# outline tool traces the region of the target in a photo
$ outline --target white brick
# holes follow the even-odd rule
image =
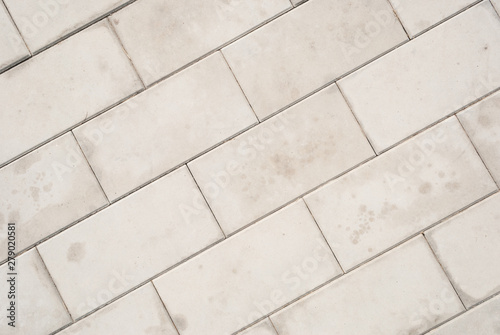
[[[6,68],[30,56],[30,54],[25,44],[2,2],[0,2],[0,72]]]
[[[369,162],[340,178],[331,182],[305,198],[308,205],[343,267],[349,269],[374,256],[496,190],[496,186],[455,117],[453,117]]]
[[[339,84],[354,112],[375,148],[376,152],[381,152],[422,129],[449,115],[500,86],[500,33],[500,19],[490,4],[486,1],[470,9],[367,66],[341,80]]]

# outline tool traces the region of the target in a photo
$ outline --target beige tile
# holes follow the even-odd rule
[[[40,252],[73,317],[78,318],[182,260],[224,237],[206,204],[203,200],[189,172],[183,167],[91,217],[39,246]],[[196,204],[197,212],[190,216],[186,215],[182,205],[199,198]]]
[[[136,290],[93,314],[59,333],[61,335],[108,335],[112,334],[129,335],[137,335],[141,334],[154,335],[178,335],[165,309],[152,284],[149,283]]]
[[[500,97],[500,93],[496,93],[458,114],[458,117],[486,165],[496,181],[500,186]]]
[[[355,0],[351,1],[333,0],[315,0],[310,1],[223,49],[225,55],[228,61],[257,115],[261,119],[265,118],[282,108],[403,42],[407,37],[386,0]]]
[[[500,320],[500,296],[498,296],[484,303],[453,320],[447,323],[433,331],[427,334],[429,335],[497,335],[499,330]]]
[[[495,191],[496,186],[455,117],[452,117],[423,133],[319,189],[304,198],[344,269],[349,269],[387,249],[479,199]]]
[[[497,265],[500,258],[500,193],[496,194],[473,207],[443,223],[426,233],[427,239],[467,308],[500,291],[500,270]]]
[[[26,0],[22,1],[12,0],[4,0],[7,6],[22,34],[28,46],[32,52],[37,52],[41,49],[71,33],[116,8],[126,3],[126,0]]]
[[[103,186],[108,197],[113,200],[208,149],[257,122],[257,120],[219,52],[193,66],[76,129],[75,134]]]
[[[7,280],[13,277],[7,273],[12,273],[9,268],[11,264],[5,264],[0,267],[0,274],[2,278],[0,282],[0,289],[2,293],[0,296],[0,304],[2,307],[2,312],[0,316],[0,333],[4,334],[33,335],[45,335],[57,330],[72,322],[71,318],[66,309],[43,263],[35,249],[31,250],[15,258],[15,289],[13,290]],[[15,301],[15,320],[14,327],[9,326],[8,323],[14,321],[6,316],[12,313],[7,311],[12,301]],[[12,294],[16,296],[12,300],[7,297]]]
[[[30,56],[30,54],[25,44],[13,22],[3,3],[0,1],[0,72],[5,69],[14,64]]]
[[[441,0],[389,0],[401,20],[403,25],[410,36],[414,36],[436,24],[446,19],[477,1],[478,0],[457,0],[453,1]]]
[[[257,0],[253,1],[223,0],[208,1],[196,0],[191,0],[179,2],[174,0],[150,0],[138,2],[112,16],[112,22],[128,53],[131,57],[146,85],[150,84],[156,81],[226,43],[239,36],[292,6],[288,0]]]
[[[142,87],[130,63],[116,39],[105,22],[93,26],[16,67],[0,75],[0,104],[2,108],[0,115],[0,164],[45,141],[128,96]]]
[[[336,86],[331,86],[250,130],[190,163],[189,166],[223,229],[228,235],[335,176],[373,156],[372,150]]]
[[[280,335],[301,335],[305,334],[324,335],[336,334],[381,335],[393,334],[417,335],[462,311],[463,307],[424,239],[421,236],[410,241],[357,270],[339,279],[270,317]]]
[[[278,335],[275,330],[268,318],[266,318],[266,319],[262,321],[242,332],[239,332],[238,335]]]
[[[298,201],[176,268],[155,280],[154,283],[181,335],[201,334],[208,335],[231,334],[332,278],[342,273],[335,259],[303,202]]]
[[[492,3],[496,9],[500,16],[500,0],[491,0]]]
[[[0,235],[0,260],[4,260],[7,256],[7,223],[12,222],[16,223],[17,229],[16,250],[20,251],[100,208],[108,203],[96,179],[75,140],[70,132],[14,162],[0,169]]]
[[[355,114],[378,153],[382,151],[472,102],[500,86],[500,38],[500,19],[490,4],[486,1],[470,9],[367,66],[341,80],[340,85]]]

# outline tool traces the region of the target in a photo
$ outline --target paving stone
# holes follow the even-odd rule
[[[321,188],[304,198],[344,269],[350,269],[461,209],[497,190],[495,184],[456,118],[452,117],[432,128]]]
[[[338,334],[379,335],[396,334],[417,335],[457,314],[464,309],[449,282],[424,239],[420,236],[393,250],[389,253],[337,280],[271,316],[272,321],[280,335],[301,335],[306,334],[325,335]]]
[[[342,273],[334,257],[303,202],[298,201],[247,229],[199,255],[155,280],[154,283],[177,328],[182,335],[199,334],[212,335],[231,334],[332,278]]]
[[[114,200],[163,173],[178,166],[186,161],[254,124],[257,120],[219,52],[202,61],[110,111],[86,123],[75,130],[75,135],[109,198]]]
[[[500,41],[500,18],[494,11],[489,2],[484,2],[459,15],[365,67],[341,80],[339,85],[377,152],[381,152],[422,129],[453,113],[500,86]]]
[[[497,261],[500,257],[500,246],[498,242],[500,238],[500,193],[493,196],[432,229],[426,233],[428,240],[466,307],[469,307],[483,300],[500,291],[500,270],[497,265]]]
[[[243,34],[287,9],[292,6],[288,0],[259,0],[253,1],[217,0],[213,1],[191,0],[179,2],[174,0],[152,0],[148,1],[140,1],[113,15],[111,20],[128,53],[131,57],[146,85],[150,84],[156,81]]]
[[[268,318],[262,321],[242,332],[238,333],[238,335],[278,335],[275,330]]]
[[[15,258],[15,273],[17,273],[15,281],[16,289],[12,290],[11,286],[7,279],[13,277],[7,273],[12,273],[7,263],[0,267],[0,272],[2,279],[0,282],[0,288],[2,293],[0,297],[0,304],[3,310],[0,316],[0,333],[5,334],[26,335],[24,334],[37,335],[45,335],[57,330],[72,322],[72,320],[65,307],[36,249],[31,250]],[[13,320],[7,318],[7,309],[10,305],[11,301],[15,301],[15,319],[14,328],[7,324]],[[15,298],[11,300],[8,297],[9,292],[14,292]]]
[[[484,303],[449,322],[428,333],[428,335],[479,335],[477,334],[486,335],[497,335],[498,333],[500,321],[500,296],[498,296]]]
[[[331,86],[259,125],[188,164],[202,191],[205,195],[214,213],[226,234],[232,233],[308,191],[373,156],[372,150],[336,86]]]
[[[145,285],[106,307],[93,314],[59,333],[61,335],[83,335],[110,334],[133,335],[139,334],[158,335],[178,335],[165,309],[152,284],[149,283]]]
[[[500,16],[500,0],[491,0],[492,3],[496,9]]]
[[[457,0],[452,2],[444,0],[389,0],[391,3],[407,32],[412,37],[435,25],[476,2],[478,0]]]
[[[0,151],[0,164],[10,160],[29,149],[61,133],[80,122],[116,103],[142,88],[142,86],[118,41],[105,22],[101,22],[10,70],[0,75],[0,104],[2,108],[0,115],[0,140],[2,144]]]
[[[13,0],[6,0],[4,1],[10,12],[30,50],[35,53],[55,42],[78,29],[83,27],[114,9],[130,1],[122,0],[28,0],[21,1]]]
[[[486,165],[496,181],[500,186],[500,97],[500,93],[496,93],[458,114],[458,117]]]
[[[388,2],[384,0],[355,0],[346,2],[341,0],[317,0],[308,2],[241,39],[224,48],[223,52],[259,119],[263,119],[293,102],[407,40],[407,37]]]
[[[222,238],[222,233],[206,204],[187,169],[184,167],[157,181],[42,244],[38,248],[71,314],[76,318],[80,317],[139,284],[163,271]],[[201,200],[196,204],[198,212],[188,217],[181,206],[197,196]]]
[[[73,136],[68,133],[8,165],[0,170],[0,261],[7,258],[7,226],[10,221],[16,223],[16,248],[19,252],[98,209],[108,204],[107,200]]]
[[[0,2],[0,72],[12,65],[30,56],[30,54],[24,42],[2,2]]]

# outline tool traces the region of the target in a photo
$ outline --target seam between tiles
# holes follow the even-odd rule
[[[427,245],[432,254],[433,254],[434,258],[453,289],[455,293],[462,305],[466,312],[467,308],[462,300],[462,299],[457,290],[450,276],[445,269],[442,264],[434,250],[426,237],[424,232],[421,234],[426,242]]]
[[[196,180],[188,165],[186,163],[185,165],[190,174],[193,181],[198,189],[198,190],[202,196],[206,204],[212,215],[218,226],[224,237],[224,239],[227,237],[226,234],[222,228],[222,227],[219,222],[206,198]]]
[[[391,8],[394,14],[401,26],[406,35],[409,40],[412,40],[412,37],[411,37],[402,21],[397,12],[391,1],[392,0],[386,0],[389,5]]]
[[[476,146],[470,137],[467,131],[461,121],[459,117],[455,113],[455,116],[462,129],[466,135],[468,139],[475,151],[477,155],[480,159],[483,165],[487,171],[497,188],[497,191],[499,188],[499,184],[498,184],[490,170],[486,164],[483,158],[479,152]]]
[[[257,115],[255,111],[243,89],[236,76],[234,72],[226,58],[222,50],[222,49],[219,51],[227,67],[231,73],[234,79],[242,93],[246,100],[249,106],[256,118],[258,123],[262,122],[261,121]]]
[[[29,56],[21,60],[20,60],[12,66],[13,67],[26,60],[30,58],[33,54],[30,49],[25,40],[23,35],[22,35],[20,30],[10,11],[10,10],[5,3],[5,2],[6,1],[2,0],[1,3],[4,7],[9,17],[20,37],[26,47],[27,51],[28,49]],[[5,69],[0,72],[3,72],[7,70],[8,69]],[[12,67],[7,68],[9,69]]]
[[[269,315],[268,317],[267,317],[271,325],[276,333],[276,335],[279,335],[279,333],[276,327],[270,317]]]
[[[492,0],[489,0],[490,4],[491,4],[495,11],[498,15],[500,18],[500,8],[497,9],[495,5],[493,4]]]
[[[100,181],[84,152],[73,131],[70,131],[74,139],[88,166],[95,178],[105,198],[108,203],[109,206],[110,202],[110,201],[105,191],[104,190]]]
[[[304,198],[301,198],[303,203],[304,203],[308,211],[316,225],[324,240],[328,246],[332,253],[341,270],[343,273],[344,274],[346,273],[343,268],[337,257],[334,252],[330,244],[326,238],[326,237],[319,225],[317,221]]]
[[[59,297],[70,318],[72,321],[73,322],[69,324],[71,324],[75,322],[75,320],[71,313],[70,312],[58,288],[56,283],[51,274],[47,266],[46,265],[44,260],[37,247],[33,248],[35,249],[47,273],[54,286]]]
[[[178,329],[173,320],[173,319],[168,311],[168,310],[156,287],[153,281],[151,281],[151,283],[157,295],[157,296],[166,312],[168,317],[169,318],[177,333],[177,334],[181,334],[180,333]]]
[[[106,19],[108,25],[112,33],[115,37],[121,47],[122,50],[128,59],[130,63],[141,83],[145,91],[146,87],[145,83],[133,61],[129,55],[114,25],[110,19],[109,15]]]

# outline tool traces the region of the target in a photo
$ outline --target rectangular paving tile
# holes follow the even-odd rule
[[[150,282],[138,289],[73,325],[58,334],[63,335],[129,334],[166,335],[178,335],[156,291]]]
[[[465,110],[457,115],[459,119],[473,143],[498,185],[500,185],[500,96],[500,92],[485,99]]]
[[[454,285],[465,306],[469,307],[500,291],[500,269],[497,265],[500,258],[500,194],[498,193],[432,229],[425,234],[448,276]]]
[[[500,38],[500,18],[494,11],[490,3],[486,1],[460,14],[423,35],[354,73],[339,81],[339,85],[377,152],[381,152],[422,129],[451,114],[500,86]]]
[[[0,306],[2,306],[2,312],[0,316],[0,334],[31,335],[45,335],[57,330],[72,322],[72,320],[65,307],[62,300],[35,248],[31,250],[17,257],[15,263],[15,271],[16,275],[15,284],[15,289],[12,289],[11,284],[8,280],[13,276],[7,273],[12,273],[7,263],[0,267],[0,273],[2,280],[0,280],[0,289],[2,293],[0,296]],[[15,300],[15,327],[8,326],[8,322],[14,321],[7,317],[12,313],[7,311],[11,302]],[[15,296],[12,300],[7,296],[12,294]]]
[[[272,321],[280,335],[299,335],[308,334],[321,335],[344,334],[369,335],[381,335],[394,334],[417,335],[460,312],[464,309],[449,282],[422,236],[410,241],[357,270],[339,279],[271,316]]]
[[[268,318],[267,318],[262,321],[244,331],[237,333],[239,335],[278,335],[275,330]]]
[[[7,258],[7,226],[9,222],[16,223],[17,236],[16,247],[19,252],[55,232],[108,204],[107,200],[73,136],[68,133],[14,162],[0,169],[0,239],[0,262]]]
[[[423,133],[354,170],[305,197],[305,200],[344,269],[349,269],[374,256],[496,190],[495,184],[456,118],[452,117]]]
[[[31,51],[35,53],[47,46],[91,22],[121,5],[130,1],[124,0],[43,0],[26,0],[22,1],[12,0],[4,0],[13,18],[20,30],[22,35]]]
[[[473,309],[428,333],[428,335],[497,335],[499,330],[500,320],[500,296],[497,296]]]
[[[216,53],[110,111],[81,126],[75,130],[75,135],[109,198],[113,200],[208,149],[257,122],[257,120],[220,53]]]
[[[373,151],[336,86],[329,87],[217,148],[188,164],[197,182],[200,186],[225,233],[230,234],[319,185],[373,156]]]
[[[8,71],[0,75],[0,104],[2,108],[0,115],[0,164],[5,162],[58,134],[102,110],[116,103],[142,88],[142,85],[116,38],[110,30],[106,22],[101,22]]]
[[[73,227],[41,244],[38,248],[72,316],[78,318],[193,254],[223,238],[222,233],[186,167],[184,167],[157,181]],[[187,216],[183,203],[196,202],[196,211]]]
[[[500,0],[491,0],[492,3],[496,9],[498,14],[500,15]]]
[[[111,20],[128,53],[131,57],[146,85],[150,84],[156,81],[226,43],[292,6],[288,0],[229,1],[225,0],[214,0],[210,1],[196,0],[191,0],[179,2],[174,0],[151,0],[140,1],[113,15]]]
[[[192,259],[155,280],[154,283],[180,334],[185,335],[197,334],[212,335],[231,334],[332,278],[342,273],[340,268],[304,203],[300,200]]]
[[[391,3],[407,32],[412,37],[418,34],[436,24],[444,20],[477,1],[478,0],[457,0],[453,1],[441,0],[389,0]]]
[[[352,1],[332,0],[315,0],[306,3],[250,34],[224,48],[223,52],[257,115],[261,119],[265,118],[282,108],[405,41],[407,37],[388,2],[384,0],[356,0]]]
[[[0,72],[12,65],[30,56],[30,54],[25,44],[13,22],[3,3],[0,1]]]

